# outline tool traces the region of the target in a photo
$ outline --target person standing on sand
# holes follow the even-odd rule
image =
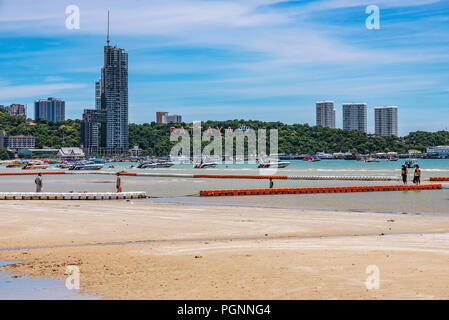
[[[42,174],[40,173],[37,174],[39,175],[35,178],[36,192],[42,192],[42,187],[43,183],[42,178]]]
[[[406,185],[407,183],[407,169],[405,165],[403,163],[402,168],[402,179],[404,184]]]
[[[117,175],[116,186],[116,191],[117,193],[122,192],[121,182],[120,173],[118,172],[115,174]]]
[[[420,184],[421,171],[419,165],[416,165],[415,168],[414,174],[414,178],[413,182],[417,185],[421,185]]]

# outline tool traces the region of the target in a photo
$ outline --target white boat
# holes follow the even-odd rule
[[[284,168],[291,164],[287,161],[275,161],[271,160],[271,161],[259,163],[258,168]]]
[[[76,164],[69,168],[69,170],[99,170],[103,168],[104,166],[104,164],[99,164],[91,163],[85,164],[87,163],[83,163],[79,164]]]
[[[380,162],[380,160],[376,158],[372,157],[368,157],[363,160],[366,162]]]
[[[319,152],[316,154],[318,158],[323,159],[335,159],[335,157],[331,154],[330,154],[323,152]]]
[[[26,165],[22,168],[23,170],[38,169],[46,169],[50,166],[47,164],[30,164]]]
[[[388,157],[387,156],[386,161],[397,161],[400,159],[397,157]]]
[[[194,164],[193,168],[197,168],[201,169],[206,168],[213,168],[217,167],[218,163],[214,162],[199,162],[195,164]]]
[[[171,167],[176,164],[170,161],[163,161],[161,162],[144,162],[138,165],[137,168],[145,169],[146,168],[166,168]]]

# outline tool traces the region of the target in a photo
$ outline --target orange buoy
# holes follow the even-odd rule
[[[265,188],[261,189],[234,189],[212,190],[204,190],[200,191],[200,196],[232,196],[255,195],[275,195],[298,194],[334,193],[361,192],[403,191],[416,190],[433,190],[442,189],[442,184],[429,184],[427,185],[394,185],[372,186],[362,186],[340,187],[308,187],[286,188],[277,188],[269,189]]]

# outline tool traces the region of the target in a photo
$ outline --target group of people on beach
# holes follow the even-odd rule
[[[413,183],[417,185],[420,185],[421,183],[421,170],[418,164],[417,164],[413,167],[415,168],[414,173]],[[402,179],[404,184],[407,184],[408,174],[408,172],[407,168],[404,163],[402,166]]]

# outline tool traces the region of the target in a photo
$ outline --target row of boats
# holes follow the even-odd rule
[[[52,165],[56,164],[56,167],[63,169],[74,170],[98,170],[104,167],[104,163],[96,163],[92,161],[68,162],[60,162],[62,163],[56,162],[55,163],[44,161],[16,161],[5,166],[8,168],[22,168],[23,170],[40,169],[47,169]]]
[[[99,170],[104,168],[106,164],[100,161],[82,160],[84,161],[71,162],[67,162],[37,161],[17,161],[7,165],[7,168],[13,168],[20,167],[25,170],[36,169],[46,169],[55,163],[57,168],[71,170]],[[147,169],[156,168],[169,168],[175,165],[175,162],[167,160],[160,160],[158,161],[142,161],[136,166],[131,166],[131,168]],[[258,168],[284,168],[290,165],[290,161],[288,161],[270,159],[265,161],[260,161],[257,165]],[[207,160],[202,160],[193,164],[194,169],[214,168],[221,164],[217,161],[213,161],[206,159]],[[320,156],[316,155],[312,155],[304,158],[303,160],[312,162],[321,161]],[[380,162],[380,159],[369,156],[364,158],[358,159],[367,162]],[[416,160],[411,159],[405,162],[405,165],[410,168],[416,164]],[[388,157],[385,161],[397,161],[400,159],[396,157]],[[106,168],[115,168],[111,165]]]

